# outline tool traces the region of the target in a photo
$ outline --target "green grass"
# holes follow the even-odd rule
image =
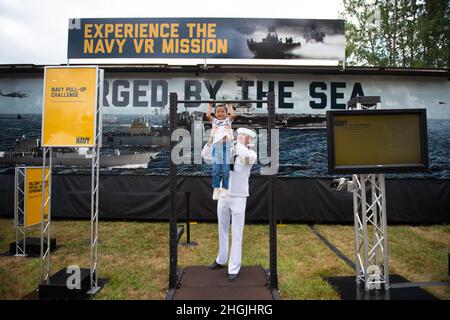
[[[99,226],[100,237],[99,254],[99,275],[110,279],[96,299],[164,299],[167,288],[168,276],[168,223],[120,222],[101,222]],[[282,299],[339,299],[338,294],[322,277],[340,275],[354,275],[353,271],[318,239],[306,225],[287,225],[278,227],[278,266],[280,291]],[[400,274],[412,281],[448,281],[447,271],[447,254],[450,249],[450,226],[415,227],[407,226],[389,226],[390,272]],[[52,234],[61,246],[52,256],[52,270],[55,271],[72,264],[89,267],[89,242],[90,221],[53,221],[52,226]],[[36,288],[39,280],[39,258],[4,257],[0,257],[0,299],[19,299]],[[216,224],[198,223],[191,226],[192,240],[200,244],[196,247],[179,247],[179,266],[196,265],[207,265],[213,262],[216,256],[218,247]],[[269,265],[268,225],[246,225],[244,232],[243,265],[261,265],[267,269]],[[351,259],[353,259],[353,226],[331,226],[319,225],[318,230]],[[0,252],[7,251],[9,242],[14,241],[15,237],[12,220],[0,219]],[[445,287],[426,288],[441,299],[450,299],[450,287]],[[29,235],[38,235],[38,227],[34,227]]]
[[[450,277],[447,275],[448,267],[448,254],[450,251],[450,226],[388,226],[388,246],[389,268],[391,274],[399,274],[411,281],[416,282],[441,281],[450,281]],[[353,226],[319,226],[318,229],[348,257],[354,260],[354,230]],[[423,288],[442,299],[450,299],[450,286],[444,287],[425,287]]]

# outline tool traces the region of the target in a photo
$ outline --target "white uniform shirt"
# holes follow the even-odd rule
[[[234,165],[234,170],[230,171],[229,182],[229,197],[249,197],[249,184],[248,179],[250,175],[251,168],[256,161],[257,157],[255,151],[251,150],[242,144],[238,142],[234,145],[234,153],[237,157],[235,158]]]

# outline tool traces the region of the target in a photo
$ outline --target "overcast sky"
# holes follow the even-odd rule
[[[57,64],[66,62],[67,51],[68,19],[73,18],[135,17],[235,17],[266,18],[300,18],[337,19],[342,9],[342,0],[225,0],[221,1],[213,0],[156,0],[152,1],[134,0],[0,0],[0,64],[26,63],[41,64]]]

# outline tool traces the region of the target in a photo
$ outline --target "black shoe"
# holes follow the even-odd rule
[[[214,263],[209,266],[209,269],[213,270],[218,269],[220,269],[226,266],[218,264],[215,260]]]
[[[228,274],[228,280],[231,282],[235,281],[238,277],[239,274]]]

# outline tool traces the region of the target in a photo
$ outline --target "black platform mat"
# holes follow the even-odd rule
[[[339,293],[342,300],[439,300],[436,297],[423,289],[419,287],[397,288],[390,288],[390,290],[373,290],[366,292],[363,284],[357,285],[355,280],[355,276],[340,276],[338,277],[326,277],[325,280],[329,282]],[[411,282],[399,275],[395,274],[391,274],[389,278],[391,284],[396,283],[408,283]]]
[[[232,282],[228,281],[227,268],[216,270],[211,270],[205,266],[191,266],[185,268],[181,277],[181,286],[175,291],[174,300],[273,300],[272,294],[270,290],[267,286],[267,279],[265,270],[259,266],[255,266],[241,267],[240,274],[236,281]]]

